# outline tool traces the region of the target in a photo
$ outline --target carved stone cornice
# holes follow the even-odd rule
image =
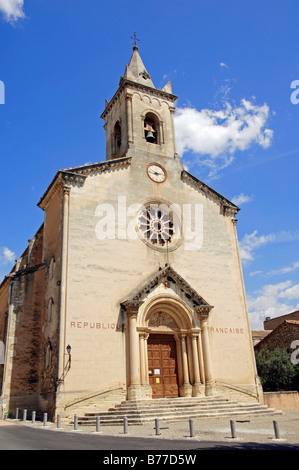
[[[83,175],[79,175],[74,172],[69,171],[65,170],[60,170],[56,175],[37,205],[43,210],[47,210],[46,209],[48,205],[55,195],[58,190],[64,187],[82,186],[86,178],[87,177]]]
[[[109,160],[102,162],[75,167],[58,171],[54,178],[37,205],[43,210],[46,210],[47,206],[55,195],[58,189],[64,186],[67,187],[82,186],[89,175],[102,173],[116,170],[128,167],[131,162],[131,157],[121,157],[123,158]]]
[[[88,175],[95,174],[100,174],[105,172],[116,171],[123,168],[130,166],[131,162],[131,157],[121,157],[123,158],[118,158],[92,164],[88,164],[80,167],[76,167],[69,170],[77,175],[79,175],[87,177]],[[63,171],[68,171],[67,169]]]
[[[61,172],[62,179],[64,183],[64,187],[69,188],[73,187],[74,186],[83,186],[84,183],[87,176],[75,173],[76,172],[62,171]]]
[[[166,99],[167,101],[174,102],[177,100],[177,96],[171,93],[144,85],[128,79],[121,76],[118,89],[110,101],[106,105],[105,109],[101,115],[101,118],[105,120],[105,119],[110,112],[114,104],[119,98],[120,94],[122,94],[125,88],[132,88],[145,93],[149,95],[158,97]]]
[[[228,215],[226,216],[234,217],[236,213],[240,210],[240,208],[214,190],[191,174],[184,170],[183,170],[181,174],[181,179],[185,182],[190,185],[194,188],[200,191],[208,197],[209,197],[220,205],[221,209],[223,215]]]
[[[60,172],[58,172],[44,194],[37,205],[43,210],[47,210],[46,209],[49,203],[53,198],[55,195],[58,189],[62,187],[63,183]]]

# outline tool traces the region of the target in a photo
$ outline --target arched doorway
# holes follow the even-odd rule
[[[174,336],[169,334],[150,334],[147,341],[148,361],[148,369],[149,383],[152,389],[152,398],[174,398],[179,396],[178,375],[178,369],[177,354],[176,341]]]
[[[138,317],[138,331],[144,335],[143,349],[147,352],[145,361],[141,361],[142,368],[145,372],[145,381],[150,387],[151,396],[155,398],[162,397],[197,396],[203,384],[200,377],[199,365],[200,361],[198,344],[200,331],[194,323],[194,313],[182,300],[169,293],[164,292],[153,296],[141,306]]]
[[[153,373],[154,362],[149,362],[150,345],[154,343],[153,338],[159,345],[160,350],[165,340],[169,351],[169,359],[173,359],[172,368],[177,372],[173,373],[173,382],[177,381],[178,386],[178,396],[183,397],[195,397],[204,395],[214,395],[214,384],[209,341],[208,322],[209,314],[212,308],[204,299],[197,294],[185,280],[174,271],[169,264],[164,269],[160,270],[145,283],[127,300],[121,303],[125,310],[127,318],[128,358],[128,399],[133,400],[143,398],[151,398],[159,395],[166,396],[169,392],[162,389],[153,392],[152,387],[153,383],[160,384],[164,373]],[[174,349],[174,338],[176,346],[176,353],[173,353]],[[162,370],[161,363],[156,368]],[[177,394],[177,391],[173,389],[171,393]],[[154,382],[154,378],[161,379]]]

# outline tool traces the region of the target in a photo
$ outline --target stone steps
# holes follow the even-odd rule
[[[269,408],[265,405],[261,405],[257,403],[249,403],[243,404],[221,397],[205,397],[201,398],[184,398],[125,401],[106,412],[97,412],[87,413],[83,416],[78,418],[78,423],[82,425],[95,425],[97,416],[99,416],[101,425],[122,425],[124,421],[124,417],[127,417],[129,424],[142,424],[158,418],[162,421],[175,421],[192,418],[201,418],[223,416],[237,416],[247,414],[271,414],[278,412],[272,408]]]

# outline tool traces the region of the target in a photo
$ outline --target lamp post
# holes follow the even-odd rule
[[[70,369],[71,363],[71,347],[69,344],[66,348],[67,353],[69,357],[68,364],[68,370]]]

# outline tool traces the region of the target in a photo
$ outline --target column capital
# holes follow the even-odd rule
[[[143,303],[143,301],[134,300],[130,300],[122,303],[122,305],[125,309],[127,316],[131,316],[135,315],[137,316],[140,307]]]
[[[147,340],[149,336],[149,332],[144,330],[144,329],[137,327],[137,332],[139,333],[139,337],[144,339]]]
[[[211,310],[213,307],[214,306],[206,305],[200,305],[196,307],[195,308],[196,313],[199,315],[201,321],[205,321],[208,320],[209,315]]]
[[[199,331],[192,331],[190,335],[192,339],[193,340],[197,340],[198,337],[200,333],[200,329]]]
[[[181,331],[179,335],[182,340],[185,340],[186,339],[188,335],[188,331],[184,330],[182,331]]]
[[[65,195],[69,195],[71,190],[71,186],[70,186],[66,183],[65,182],[63,186],[62,190],[63,188],[63,192]]]

